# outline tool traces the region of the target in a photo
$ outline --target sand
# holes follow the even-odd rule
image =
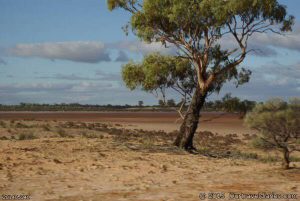
[[[247,193],[269,192],[280,193],[297,193],[300,197],[300,165],[298,161],[291,164],[297,168],[287,170],[281,169],[280,162],[263,162],[258,160],[230,158],[214,158],[199,154],[194,155],[171,147],[171,141],[149,141],[147,137],[122,139],[118,136],[108,134],[104,132],[84,129],[65,129],[67,133],[72,133],[76,137],[58,137],[55,133],[60,124],[72,120],[76,122],[108,122],[112,125],[121,128],[135,128],[172,130],[178,127],[179,123],[175,124],[173,114],[153,114],[149,117],[144,114],[124,114],[120,118],[120,114],[90,114],[86,117],[82,114],[77,117],[69,113],[65,116],[61,114],[27,113],[25,117],[19,114],[8,113],[4,116],[1,112],[0,118],[5,120],[7,128],[0,128],[2,136],[15,134],[24,130],[31,130],[38,134],[40,139],[24,140],[0,140],[0,194],[21,194],[30,195],[32,200],[41,201],[45,200],[52,201],[165,201],[199,201],[199,192],[223,192],[228,199],[228,192]],[[205,129],[216,130],[223,134],[227,131],[242,134],[251,132],[244,127],[241,120],[237,115],[227,114],[212,114],[202,118],[200,124]],[[228,146],[228,150],[236,147],[246,151],[250,150],[244,142],[236,145]],[[29,125],[36,125],[36,128],[18,128],[14,127],[18,122]],[[102,137],[92,138],[87,138],[79,135],[84,132],[96,134]],[[51,130],[46,131],[39,127],[42,123],[50,126]],[[28,121],[17,121],[10,123],[9,119],[23,119]],[[27,120],[33,117],[37,120]],[[9,134],[8,129],[13,130]]]
[[[177,130],[180,126],[181,121],[178,114],[175,112],[0,112],[0,120],[43,120],[70,121],[93,122],[105,122],[123,124],[121,125],[129,126],[129,128],[135,128],[151,130],[164,130],[169,132],[175,130]],[[238,114],[234,114],[217,112],[202,112],[199,125],[199,130],[208,130],[222,134],[237,133],[255,133],[252,131],[243,125],[243,121]]]

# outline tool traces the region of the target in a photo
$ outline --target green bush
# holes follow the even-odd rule
[[[101,134],[93,133],[88,133],[84,131],[83,131],[80,133],[82,137],[94,139],[92,138],[98,138],[102,139],[105,137]]]
[[[7,140],[9,139],[5,136],[1,136],[0,139],[1,140]]]
[[[256,147],[269,148],[274,144],[274,148],[276,148],[281,151],[283,156],[284,162],[283,164],[285,169],[289,169],[290,158],[290,154],[294,152],[300,150],[300,146],[299,142],[300,138],[300,98],[296,98],[286,102],[280,99],[275,99],[256,105],[252,112],[247,115],[245,119],[245,123],[251,128],[257,130],[262,136],[265,142],[257,139],[252,142]]]
[[[37,139],[37,138],[33,133],[29,132],[25,132],[18,135],[18,140],[28,140]]]
[[[43,130],[46,131],[51,131],[50,125],[46,124],[44,125],[42,125]]]
[[[272,163],[277,162],[281,160],[278,156],[273,156],[269,155],[265,157],[261,157],[260,160],[261,161],[265,163]]]
[[[250,153],[238,151],[233,151],[233,153],[232,151],[230,155],[232,158],[241,159],[247,159],[245,160],[254,159],[258,159],[258,155],[255,153]]]
[[[250,143],[252,147],[259,149],[266,150],[270,150],[275,149],[275,146],[269,142],[260,137],[256,137],[252,139]]]
[[[0,121],[0,127],[5,128],[7,127],[6,123],[4,121]]]
[[[58,135],[61,137],[66,138],[67,137],[72,138],[73,136],[67,133],[64,129],[60,128],[57,130]]]

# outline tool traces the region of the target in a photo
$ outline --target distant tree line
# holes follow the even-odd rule
[[[228,93],[220,100],[211,101],[207,101],[204,105],[204,110],[209,111],[215,111],[234,112],[238,113],[242,116],[246,115],[245,114],[253,109],[257,103],[256,101],[252,101],[245,99],[247,100],[242,100],[237,97],[232,97],[230,93]]]
[[[105,105],[82,104],[76,103],[69,103],[51,104],[47,104],[27,103],[21,103],[17,105],[1,105],[0,103],[0,111],[94,111],[117,110],[121,110],[129,108],[135,107],[137,106],[125,105],[113,105],[109,104]]]
[[[129,104],[121,105],[113,105],[109,104],[105,105],[83,104],[75,103],[46,104],[30,103],[21,103],[17,105],[4,105],[0,104],[0,111],[117,111],[138,109],[143,109],[150,110],[148,109],[167,110],[172,110],[172,108],[178,108],[182,106],[182,101],[176,102],[173,98],[165,101],[161,100],[158,101],[158,105],[144,105],[144,101],[138,101],[137,105],[127,105]],[[232,97],[231,94],[226,94],[221,100],[207,101],[204,105],[204,111],[216,111],[233,112],[237,112],[243,115],[252,110],[256,103],[255,101],[241,100],[237,97]],[[187,107],[186,105],[183,107]]]
[[[208,111],[216,111],[233,112],[238,113],[242,116],[246,115],[245,114],[253,109],[257,103],[256,101],[245,100],[241,100],[241,99],[237,97],[233,97],[230,93],[224,95],[224,97],[220,100],[208,101],[204,103],[203,110]],[[158,106],[163,107],[180,107],[182,103],[182,101],[176,103],[173,98],[165,101],[161,100],[158,101]]]

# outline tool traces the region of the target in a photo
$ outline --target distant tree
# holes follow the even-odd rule
[[[142,101],[138,101],[138,106],[141,107],[143,106],[144,102]]]
[[[240,102],[239,111],[243,118],[249,111],[253,111],[251,110],[255,107],[256,103],[255,101],[243,100],[244,101]]]
[[[208,110],[210,110],[214,108],[214,102],[212,101],[206,101],[204,105],[204,108]]]
[[[260,104],[256,105],[252,112],[246,115],[245,121],[248,126],[258,131],[261,135],[261,139],[273,146],[276,147],[282,151],[284,160],[284,168],[288,169],[290,162],[290,154],[295,151],[300,151],[300,99],[295,99],[287,103],[279,99],[275,99],[269,101],[264,104]]]
[[[223,107],[226,112],[234,112],[239,111],[240,106],[240,102],[239,98],[235,97],[232,97],[230,93],[228,94],[226,94],[222,99],[223,103]]]
[[[165,106],[165,102],[162,100],[158,100],[158,104],[160,107],[164,107]]]
[[[227,112],[237,112],[243,117],[245,116],[247,112],[251,111],[254,107],[256,103],[255,101],[243,100],[242,102],[239,98],[235,97],[232,97],[230,93],[227,94],[226,93],[222,99],[222,104],[223,109]]]
[[[217,99],[214,103],[214,106],[215,110],[219,110],[223,109],[223,105],[222,101],[218,100]]]
[[[174,99],[171,99],[167,100],[167,105],[170,107],[175,107],[176,105],[175,100]]]
[[[194,150],[193,138],[199,122],[199,113],[208,95],[215,91],[219,91],[225,82],[237,77],[237,85],[247,82],[249,79],[250,71],[243,69],[238,71],[237,67],[243,62],[249,52],[248,45],[249,38],[257,34],[270,32],[275,33],[281,33],[290,31],[295,17],[287,15],[286,8],[275,0],[161,0],[107,0],[109,10],[121,8],[127,11],[131,14],[130,23],[123,29],[128,33],[129,26],[140,39],[146,42],[160,42],[166,46],[173,46],[177,48],[178,52],[178,58],[187,59],[193,68],[193,74],[196,79],[193,89],[193,95],[186,113],[178,135],[174,144],[187,150]],[[147,69],[150,71],[155,71],[161,68],[160,62],[152,61],[158,65]],[[224,43],[229,41],[233,48],[229,48]],[[127,81],[130,87],[130,75]],[[133,73],[133,78],[137,75]],[[145,90],[147,86],[143,84]]]

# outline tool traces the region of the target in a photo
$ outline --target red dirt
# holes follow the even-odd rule
[[[76,121],[100,121],[121,122],[173,122],[180,117],[176,112],[0,112],[0,119],[5,120],[53,120]],[[210,119],[214,119],[222,117],[238,119],[238,115],[233,114],[215,113],[208,113],[206,112],[201,115],[204,117],[200,120],[209,121]]]

